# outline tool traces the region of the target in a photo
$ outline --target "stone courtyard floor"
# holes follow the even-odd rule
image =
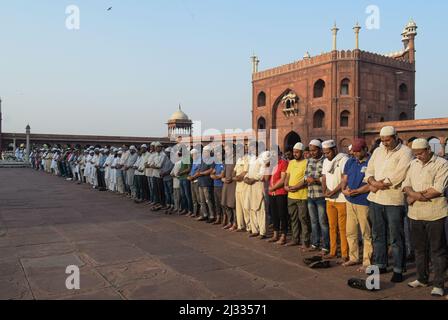
[[[345,284],[350,277],[357,276],[356,267],[346,269],[338,265],[324,270],[313,270],[304,265],[298,249],[281,247],[256,239],[249,239],[246,233],[231,233],[220,228],[180,216],[168,216],[149,211],[148,206],[136,204],[120,195],[98,192],[85,185],[78,185],[41,172],[19,169],[0,169],[0,299],[430,299],[430,288],[420,289],[409,289],[405,283],[397,285],[389,283],[390,273],[383,277],[380,292],[368,292],[351,289]],[[68,265],[77,265],[80,269],[80,290],[68,290],[65,285],[68,276],[65,272]],[[411,264],[406,279],[414,279],[416,269]]]

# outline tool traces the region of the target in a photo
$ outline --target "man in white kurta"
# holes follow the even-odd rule
[[[264,152],[258,157],[252,155],[250,156],[248,172],[243,181],[248,185],[247,191],[247,195],[245,203],[245,207],[250,213],[250,221],[251,233],[250,237],[260,237],[260,239],[266,239],[266,216],[264,198],[264,177],[266,170],[266,165],[269,161],[270,157],[270,152]]]

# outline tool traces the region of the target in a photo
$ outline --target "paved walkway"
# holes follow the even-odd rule
[[[357,275],[355,268],[345,269],[339,266],[324,270],[311,270],[304,265],[297,248],[284,248],[256,239],[249,239],[246,234],[228,232],[216,227],[184,217],[160,215],[149,211],[146,206],[135,204],[119,195],[98,192],[85,185],[77,185],[63,179],[29,169],[0,169],[0,299],[385,299],[430,299],[430,289],[412,290],[404,284],[394,285],[388,282],[390,275],[382,282],[382,290],[374,293],[350,289],[346,284],[348,278]],[[80,290],[74,291],[68,290],[65,285],[66,277],[65,270],[68,265],[80,266]],[[415,271],[412,267],[407,274],[413,278]]]

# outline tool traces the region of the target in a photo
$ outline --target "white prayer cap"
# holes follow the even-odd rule
[[[196,154],[197,154],[200,152],[196,149],[192,149],[190,152],[191,155]]]
[[[110,149],[106,148],[102,150],[105,152],[108,152],[109,150]]]
[[[84,153],[87,154],[90,152],[88,150],[84,150]]]
[[[145,144],[141,145],[141,148],[147,148],[149,147]]]
[[[393,136],[396,135],[396,131],[394,127],[390,126],[386,126],[381,129],[380,136],[385,137],[389,136]]]
[[[412,149],[416,150],[423,149],[427,149],[429,146],[429,142],[425,139],[415,139],[412,143]]]
[[[265,164],[269,163],[271,158],[271,154],[270,151],[267,151],[263,152],[260,156],[260,157],[264,164]]]
[[[298,144],[297,142],[293,148],[295,150],[299,150],[304,151],[305,149],[305,147],[302,143],[298,142]]]
[[[353,145],[349,145],[348,150],[351,151],[352,151]]]
[[[123,153],[121,149],[120,151],[119,149],[118,154],[122,154]]]
[[[137,148],[133,145],[131,145],[129,149],[132,150],[137,150]]]
[[[155,146],[156,144],[156,142],[151,142],[150,146]]]
[[[332,148],[336,147],[336,144],[334,140],[326,140],[328,141],[324,141],[322,144],[322,148],[328,149],[326,148]]]
[[[89,151],[91,152],[89,153],[94,154],[94,151],[92,150]]]
[[[155,142],[154,145],[156,147],[162,147],[162,144],[159,142]]]
[[[309,144],[310,145],[317,146],[315,147],[322,148],[322,144],[321,141],[320,141],[316,139],[312,140]]]

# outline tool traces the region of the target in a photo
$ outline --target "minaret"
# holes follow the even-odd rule
[[[358,50],[359,50],[359,35],[361,28],[361,27],[358,22],[357,22],[355,26],[354,25],[353,29],[355,33],[355,49]]]
[[[415,22],[414,22],[412,18],[409,23],[407,25],[405,31],[406,29],[406,35],[408,39],[409,59],[410,62],[413,63],[415,62],[415,51],[416,53],[415,46],[415,38],[417,35],[417,28],[418,28]]]
[[[257,73],[258,71],[258,66],[260,61],[259,61],[258,57],[254,54],[251,58],[252,62],[252,73]]]
[[[333,44],[332,51],[336,51],[337,49],[337,34],[339,30],[336,25],[336,23],[335,21],[333,28],[331,29],[333,37]]]

